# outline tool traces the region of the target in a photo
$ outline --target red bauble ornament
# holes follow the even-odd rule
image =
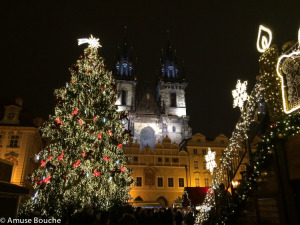
[[[64,154],[64,153],[60,153],[62,154],[59,156],[58,155],[58,159],[60,163],[63,158]]]
[[[122,148],[122,144],[118,144],[117,147],[118,148]]]
[[[77,160],[75,164],[74,162],[74,167],[77,168],[79,166],[80,162],[80,160]]]
[[[85,157],[85,152],[84,150],[82,154],[83,158]]]
[[[50,182],[51,176],[49,174],[46,179],[45,177],[42,181],[42,182],[46,183]]]
[[[102,134],[98,134],[98,140],[101,140],[102,136]]]
[[[63,124],[63,122],[58,118],[57,117],[56,122],[59,124]]]
[[[110,161],[111,159],[105,156],[103,156],[103,159],[106,161]]]
[[[94,172],[94,176],[98,177],[100,175],[100,171],[99,173],[95,168]]]
[[[119,167],[121,171],[121,172],[125,172],[126,171],[126,167]]]
[[[40,167],[44,167],[46,165],[46,161],[42,160],[41,159],[41,163]]]
[[[71,114],[73,115],[77,115],[78,113],[78,109],[76,107],[74,111],[73,110]]]

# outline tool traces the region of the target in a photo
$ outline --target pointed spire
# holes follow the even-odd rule
[[[133,59],[132,54],[132,48],[128,49],[127,38],[127,26],[125,26],[125,28],[124,32],[125,36],[123,40],[123,45],[120,49],[118,46],[118,57],[116,61],[116,66],[118,79],[126,79],[126,80],[130,79],[134,79],[133,72],[133,67],[132,62],[131,60]]]
[[[170,41],[168,39],[166,50],[164,55],[162,50],[161,70],[161,78],[165,80],[178,80],[178,71],[177,64],[176,49],[174,52],[172,49]]]

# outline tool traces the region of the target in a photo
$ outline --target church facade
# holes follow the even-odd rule
[[[176,144],[180,144],[182,140],[190,138],[192,133],[190,127],[188,126],[189,118],[186,113],[186,108],[185,91],[187,84],[183,75],[178,73],[178,68],[175,54],[168,42],[166,51],[161,60],[160,73],[156,78],[156,83],[150,82],[142,82],[138,80],[133,65],[131,55],[128,54],[126,40],[124,43],[123,50],[119,53],[118,60],[116,64],[116,71],[117,89],[119,98],[116,103],[120,111],[127,111],[129,122],[127,127],[132,133],[135,141],[140,143],[140,149],[144,149],[147,145],[153,150],[156,143],[162,143],[163,139],[167,136]]]
[[[145,82],[139,81],[132,61],[132,57],[128,50],[127,42],[125,40],[123,47],[119,53],[116,64],[115,73],[117,85],[118,99],[116,102],[119,111],[126,111],[128,115],[128,121],[126,125],[133,135],[131,140],[123,148],[129,159],[127,166],[134,169],[132,175],[136,181],[132,187],[130,192],[132,199],[131,203],[136,206],[149,206],[153,207],[158,206],[169,207],[176,202],[180,204],[180,199],[189,178],[189,163],[187,151],[181,151],[179,145],[185,140],[189,139],[192,135],[192,131],[188,124],[189,118],[186,112],[186,107],[185,90],[187,86],[183,73],[179,72],[175,53],[172,49],[169,42],[165,51],[162,55],[160,63],[160,73],[155,77],[157,82]]]

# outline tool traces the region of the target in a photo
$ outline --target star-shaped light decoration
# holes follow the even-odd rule
[[[102,47],[99,42],[99,38],[92,37],[94,36],[92,34],[90,38],[88,38],[78,39],[78,45],[84,44],[87,43],[89,44],[89,47],[93,48],[97,48]]]
[[[216,153],[210,150],[212,149],[208,148],[208,153],[205,157],[206,163],[207,161],[206,166],[206,168],[210,170],[211,174],[213,174],[213,171],[216,166],[217,168],[217,165],[215,161],[215,157]]]
[[[242,83],[240,82],[242,81],[238,80],[236,85],[236,89],[232,91],[232,94],[234,99],[233,106],[234,108],[238,106],[242,112],[243,109],[244,103],[248,98],[248,95],[246,91],[247,85],[247,81],[246,81]]]

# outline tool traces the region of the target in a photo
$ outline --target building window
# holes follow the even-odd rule
[[[205,186],[205,187],[209,187],[209,178],[204,178]]]
[[[17,135],[12,135],[11,138],[10,142],[10,146],[8,147],[18,147],[19,136]]]
[[[197,149],[193,149],[193,154],[196,155],[198,154]]]
[[[121,98],[121,105],[126,105],[127,98],[127,94],[126,90],[123,89],[122,91]]]
[[[159,164],[160,163],[162,162],[162,158],[160,156],[158,159]]]
[[[167,162],[169,162],[169,158],[165,158],[165,162],[169,163]]]
[[[206,149],[202,149],[202,155],[206,155]]]
[[[206,162],[203,162],[203,169],[207,169],[206,166]]]
[[[184,178],[179,178],[179,187],[184,187]]]
[[[221,144],[225,144],[225,141],[223,140],[221,140]]]
[[[142,186],[142,177],[137,177],[136,180],[136,186],[140,186],[138,187]]]
[[[197,142],[200,143],[201,143],[201,139],[197,139]]]
[[[176,132],[176,127],[174,125],[172,128],[173,133],[174,132]]]
[[[168,187],[174,187],[174,183],[173,178],[168,178]]]
[[[170,99],[171,105],[169,106],[173,107],[177,107],[176,102],[176,93],[174,92],[173,91],[170,95]]]
[[[163,178],[162,177],[158,177],[158,181],[157,184],[158,182],[158,187],[163,187]]]
[[[198,169],[198,161],[194,161],[194,169]]]
[[[172,158],[172,162],[174,163],[178,163],[179,161],[179,159],[177,158]]]
[[[138,161],[138,157],[136,156],[134,156],[134,161],[137,162]]]
[[[195,186],[198,187],[200,186],[199,178],[195,178]]]
[[[12,112],[8,114],[8,119],[11,120],[15,117],[15,113],[12,113]]]

